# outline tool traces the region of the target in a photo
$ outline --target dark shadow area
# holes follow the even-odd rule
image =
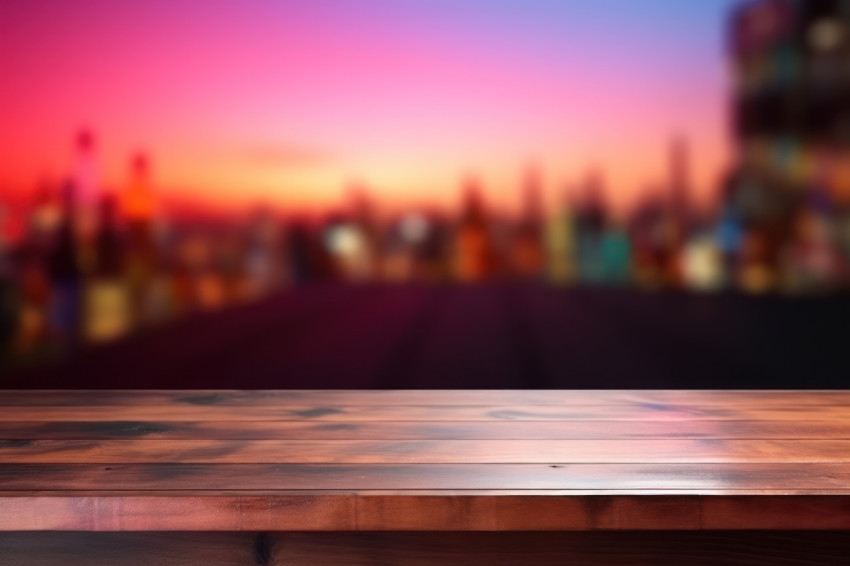
[[[850,297],[755,297],[731,294],[697,295],[671,292],[650,294],[618,289],[561,289],[540,285],[424,286],[341,285],[327,284],[294,289],[250,305],[191,316],[106,345],[83,348],[63,360],[32,367],[3,366],[3,388],[253,388],[542,389],[670,388],[675,389],[845,389],[848,381],[847,339],[841,331],[850,313]]]

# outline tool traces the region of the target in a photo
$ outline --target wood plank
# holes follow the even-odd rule
[[[431,405],[492,406],[515,405],[580,406],[659,404],[698,406],[738,405],[768,407],[833,406],[850,406],[850,391],[837,390],[823,391],[802,391],[654,390],[640,391],[612,390],[461,390],[453,391],[431,390],[80,390],[12,390],[0,391],[0,406],[94,406],[115,405],[130,406],[170,404],[189,405],[297,407],[323,405],[412,406]]]
[[[633,533],[584,532],[548,533],[56,533],[0,533],[0,562],[17,566],[54,566],[58,564],[73,564],[81,566],[242,566],[384,566],[388,564],[413,566],[486,564],[492,566],[560,566],[567,564],[586,566],[683,566],[760,566],[766,564],[781,566],[833,566],[846,563],[850,545],[844,532],[677,532],[661,531]]]
[[[111,531],[182,530],[225,531],[264,530],[293,531],[479,531],[641,529],[699,529],[699,498],[688,496],[559,497],[515,495],[485,495],[481,496],[392,494],[373,495],[322,493],[277,493],[270,495],[223,495],[219,496],[149,492],[141,495],[99,493],[55,496],[42,494],[0,497],[0,531],[55,530]]]
[[[399,464],[319,464],[122,464],[106,464],[0,464],[0,491],[36,491],[48,488],[53,491],[200,490],[315,490],[508,490],[561,491],[580,490],[617,491],[688,490],[692,492],[736,495],[770,490],[793,491],[800,494],[827,491],[850,494],[850,467],[845,464],[452,464],[411,465]]]
[[[698,495],[552,495],[480,494],[396,494],[289,492],[258,494],[199,495],[194,493],[146,492],[141,494],[100,492],[56,495],[48,493],[8,492],[0,498],[0,531],[247,531],[268,530],[302,532],[307,531],[483,531],[692,530],[732,528],[762,530],[775,527],[791,530],[850,530],[850,496],[769,494],[729,499],[737,503],[722,506],[703,503],[712,499]],[[765,509],[772,511],[766,518]]]
[[[336,392],[329,398],[315,391],[289,397],[280,392],[155,392],[142,393],[134,404],[132,392],[45,394],[30,392],[5,397],[0,414],[0,530],[334,530],[351,531],[380,530],[817,529],[850,529],[850,406],[831,391],[797,395],[789,392],[709,394],[705,392],[592,392],[582,398],[560,392],[541,398],[539,392],[472,392],[460,402],[440,403],[454,392]]]
[[[162,462],[203,463],[422,463],[665,463],[850,462],[850,440],[733,440],[701,439],[641,440],[424,440],[388,441],[332,440],[321,441],[281,440],[15,440],[0,441],[0,462],[9,463],[147,463]]]
[[[838,521],[850,519],[850,507],[846,507],[840,503],[842,498],[838,496],[828,504],[829,510],[822,506],[823,501],[818,497],[811,496],[791,497],[786,501],[773,497],[742,495],[704,498],[701,502],[702,527],[706,529],[740,529],[779,530],[786,529],[785,525],[799,525],[800,518],[804,518],[807,529],[817,530],[822,525],[836,525]]]
[[[719,406],[619,405],[560,407],[533,405],[488,406],[455,406],[433,405],[401,406],[347,406],[326,404],[300,408],[265,406],[251,407],[249,411],[240,406],[194,405],[87,406],[83,407],[45,406],[9,406],[0,411],[0,421],[23,421],[160,420],[185,421],[212,420],[276,420],[364,422],[362,421],[596,421],[617,420],[628,421],[653,420],[657,421],[726,420],[769,420],[792,421],[830,420],[838,424],[850,424],[850,406],[781,406],[764,408],[756,406]]]
[[[566,422],[528,421],[416,421],[349,422],[329,421],[312,422],[288,421],[123,421],[0,421],[0,439],[107,439],[128,438],[282,440],[366,440],[517,439],[671,439],[702,438],[737,439],[850,439],[850,425],[827,421],[573,421]]]

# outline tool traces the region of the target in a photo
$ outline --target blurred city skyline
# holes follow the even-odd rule
[[[491,206],[520,210],[522,174],[531,165],[542,171],[544,199],[555,199],[596,172],[603,177],[611,205],[619,211],[650,190],[663,193],[668,186],[670,141],[683,138],[688,144],[690,194],[702,203],[713,197],[730,158],[729,89],[724,29],[735,0],[684,2],[674,0],[569,2],[551,1],[390,2],[385,0],[296,2],[89,2],[71,5],[48,0],[13,2],[3,4],[0,68],[7,86],[0,94],[0,120],[13,135],[0,139],[0,190],[10,199],[31,197],[40,185],[58,186],[75,166],[71,138],[83,127],[93,130],[101,185],[114,192],[127,185],[129,157],[141,150],[151,157],[153,182],[162,201],[180,200],[222,207],[249,207],[261,201],[286,209],[333,208],[345,203],[351,186],[363,186],[383,208],[427,205],[456,208],[462,179],[476,176]]]

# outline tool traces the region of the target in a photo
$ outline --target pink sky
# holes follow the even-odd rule
[[[444,0],[189,1],[165,2],[11,0],[0,6],[0,73],[4,78],[0,105],[0,190],[30,191],[39,179],[59,179],[69,171],[74,133],[83,125],[95,129],[106,183],[115,188],[125,183],[130,153],[143,148],[151,154],[156,184],[160,192],[244,203],[265,199],[286,207],[338,203],[350,182],[363,183],[386,203],[455,203],[460,179],[471,172],[480,176],[492,202],[514,204],[523,168],[532,161],[543,169],[550,194],[583,178],[592,167],[604,171],[613,201],[626,205],[644,187],[665,181],[669,139],[677,133],[690,141],[695,191],[707,196],[727,160],[726,82],[722,43],[724,22],[731,0],[654,0],[638,3],[631,0],[471,0],[461,3]]]

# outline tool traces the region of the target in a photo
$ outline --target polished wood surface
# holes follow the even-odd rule
[[[0,531],[528,531],[659,530],[850,530],[850,392],[724,391],[62,391],[0,391]]]

